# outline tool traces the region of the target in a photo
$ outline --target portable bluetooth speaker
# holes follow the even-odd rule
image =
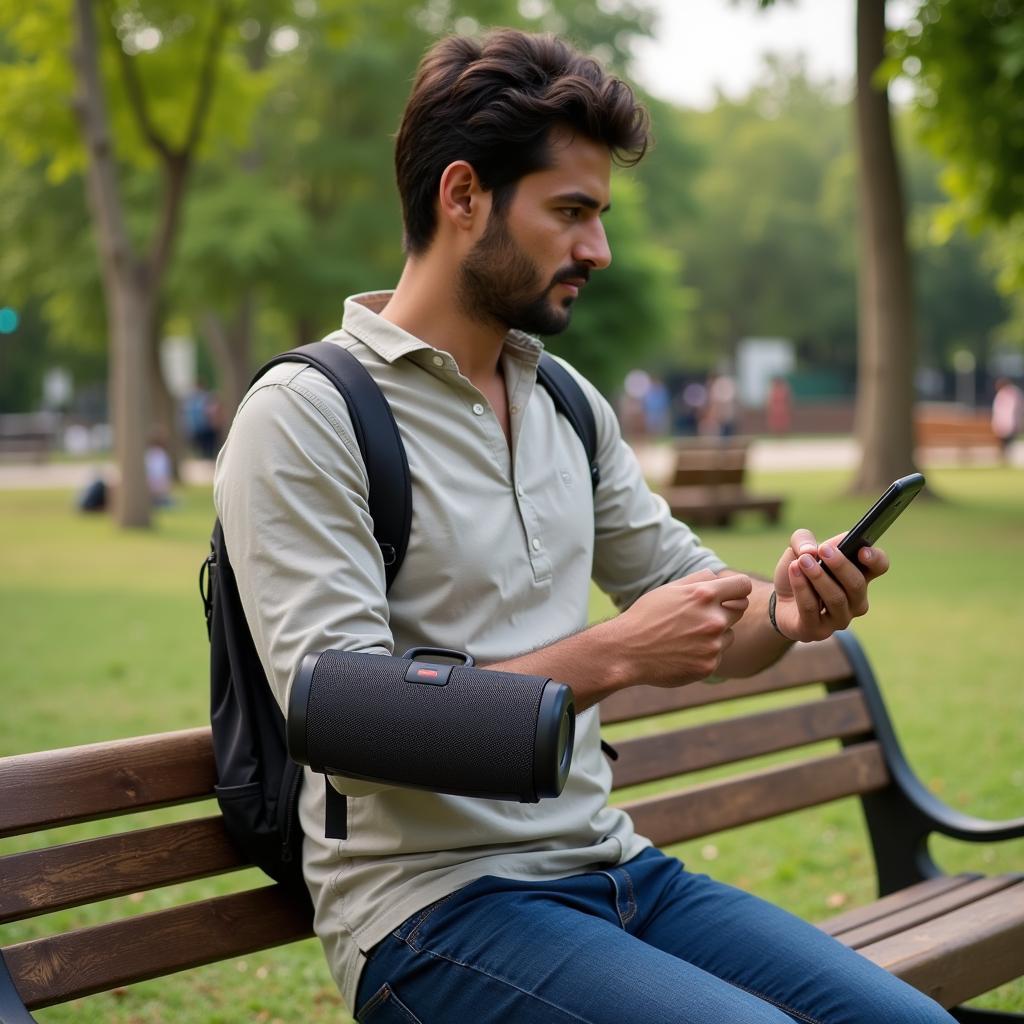
[[[322,773],[452,794],[530,802],[560,795],[568,775],[574,742],[575,712],[571,688],[546,678],[474,668],[470,655],[436,648],[414,648],[400,658],[330,650],[304,656],[290,693],[287,716],[287,738],[290,757]],[[420,660],[425,655],[462,659],[462,665]]]

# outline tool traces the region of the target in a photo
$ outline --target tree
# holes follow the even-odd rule
[[[954,229],[962,225],[975,232],[992,228],[997,232],[992,251],[998,266],[1000,289],[1017,303],[1017,345],[1021,345],[1024,304],[1020,297],[1024,290],[1024,136],[1021,131],[1024,84],[1024,4],[1019,0],[977,0],[969,4],[922,0],[913,18],[894,38],[890,74],[903,74],[916,86],[915,121],[921,139],[945,164],[942,182],[950,201],[933,221],[933,229],[943,241],[951,237]]]
[[[859,200],[858,381],[856,432],[863,453],[851,490],[878,494],[894,479],[914,470],[914,378],[917,344],[910,257],[907,244],[905,207],[899,163],[895,147],[887,88],[879,73],[885,57],[885,0],[857,0],[856,119],[859,164],[858,185]]]
[[[907,246],[904,204],[899,164],[894,143],[887,84],[881,72],[885,56],[885,0],[858,0],[856,16],[856,80],[855,119],[858,161],[859,233],[858,288],[858,377],[856,433],[863,455],[850,489],[854,492],[877,493],[895,478],[914,470],[914,374],[917,352],[910,259]],[[758,0],[762,7],[770,6],[773,0]]]
[[[59,181],[84,167],[89,208],[98,246],[110,342],[110,389],[120,480],[115,492],[115,515],[123,526],[148,525],[150,505],[144,470],[154,359],[164,282],[178,234],[186,185],[213,114],[218,81],[223,105],[218,119],[225,138],[233,138],[246,119],[245,91],[237,74],[234,91],[222,88],[231,57],[226,48],[228,27],[236,13],[228,0],[211,3],[123,3],[74,0],[69,24],[66,1],[45,0],[26,13],[19,3],[0,4],[0,25],[17,58],[0,67],[0,117],[13,151],[26,163],[45,159],[50,180]],[[150,218],[136,216],[125,195],[132,170],[158,177],[159,185],[151,193]],[[74,120],[67,114],[70,95]]]
[[[475,32],[492,23],[563,32],[615,68],[625,67],[632,37],[647,30],[649,19],[640,5],[622,3],[614,13],[562,0],[540,5],[524,14],[512,0],[486,0],[412,8],[403,0],[379,0],[375,4],[321,3],[307,15],[290,17],[291,49],[276,59],[274,75],[253,125],[245,160],[207,162],[192,192],[173,291],[179,308],[190,311],[214,351],[220,372],[225,408],[234,409],[259,358],[287,343],[305,343],[338,325],[343,295],[393,284],[402,267],[400,207],[392,176],[393,138],[418,60],[434,38],[446,32]],[[614,218],[638,267],[650,272],[650,285],[615,288],[630,272],[618,270],[610,287],[596,287],[585,306],[595,308],[588,344],[578,346],[581,367],[594,372],[608,388],[618,385],[617,371],[659,343],[667,345],[680,335],[681,305],[662,291],[681,288],[661,272],[668,255],[647,253],[636,224],[647,221],[641,205],[623,195],[623,214]],[[614,326],[632,316],[645,333],[631,356]],[[273,40],[262,22],[253,26],[249,56]],[[195,264],[211,271],[198,278]]]

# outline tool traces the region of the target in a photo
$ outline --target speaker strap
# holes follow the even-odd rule
[[[325,774],[324,778],[326,791],[325,835],[326,839],[343,840],[348,839],[347,818],[347,797],[335,789],[329,778]]]

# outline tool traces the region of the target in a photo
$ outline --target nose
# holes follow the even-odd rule
[[[604,225],[600,218],[595,216],[586,223],[582,233],[573,249],[573,257],[576,261],[587,264],[597,270],[603,269],[610,265],[612,256]]]

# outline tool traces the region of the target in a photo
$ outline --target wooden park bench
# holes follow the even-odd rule
[[[0,417],[0,461],[11,461],[41,463],[48,459],[55,446],[55,418],[52,414],[42,413],[33,414],[7,414]]]
[[[852,796],[860,796],[876,864],[880,900],[823,923],[821,927],[951,1008],[1024,973],[1024,879],[1020,876],[943,875],[930,858],[926,842],[932,833],[985,842],[1024,836],[1024,819],[995,825],[949,810],[923,788],[904,760],[869,665],[852,635],[842,634],[822,644],[796,646],[776,666],[747,680],[664,689],[643,687],[620,693],[603,703],[606,724],[641,719],[654,731],[639,738],[614,739],[620,756],[614,764],[616,790],[640,831],[665,846]],[[39,835],[30,851],[7,853],[0,860],[0,1024],[29,1024],[31,1010],[305,938],[312,933],[308,903],[264,879],[253,887],[95,924],[71,927],[4,945],[3,924],[245,867],[227,839],[211,799],[214,769],[208,729],[196,729],[0,759],[0,838],[174,804],[197,803],[198,817],[51,846]],[[740,714],[741,698],[778,692],[789,704]],[[659,779],[671,779],[663,791],[636,799],[623,789]],[[690,774],[725,765],[739,767],[739,773],[694,784]],[[961,1021],[1020,1020],[1014,1015],[955,1010]],[[787,761],[750,771],[748,759],[786,751]],[[704,721],[712,704],[723,712],[715,721]],[[701,724],[685,724],[694,709],[701,709]]]
[[[661,488],[661,493],[668,503],[673,516],[691,525],[729,525],[734,515],[739,512],[753,511],[763,513],[768,521],[773,523],[779,520],[784,498],[752,494],[746,489],[745,478],[749,440],[733,438],[708,438],[677,441],[672,475],[667,486]]]
[[[964,459],[969,453],[982,452],[998,456],[1000,452],[1000,444],[991,427],[991,416],[986,412],[931,408],[924,406],[915,413],[915,438],[918,449],[955,451],[960,459]]]

